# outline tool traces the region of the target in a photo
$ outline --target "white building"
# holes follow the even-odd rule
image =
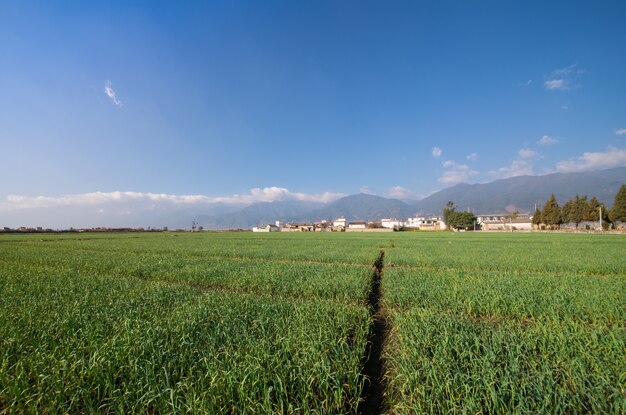
[[[428,217],[421,217],[409,218],[406,222],[411,224],[406,227],[418,228],[421,230],[445,230],[446,226],[444,222],[442,217],[434,216]]]
[[[520,230],[524,230],[528,231],[532,230],[532,220],[531,216],[524,214],[513,215],[495,214],[488,214],[484,215],[477,215],[477,222],[480,226],[482,230],[501,230],[505,231]]]
[[[383,218],[385,219],[381,219],[381,225],[385,228],[391,228],[389,229],[399,228],[404,226],[404,222],[398,219],[392,218]]]
[[[345,218],[346,217],[340,217],[333,221],[333,227],[346,227],[347,222]]]
[[[405,222],[405,226],[409,228],[419,228],[425,219],[424,217],[410,217]]]
[[[348,223],[348,228],[351,229],[365,229],[367,225],[368,224],[364,221],[352,221]]]
[[[272,224],[268,224],[266,225],[262,225],[257,227],[253,227],[252,230],[254,232],[273,232],[278,231],[281,229],[276,225]]]

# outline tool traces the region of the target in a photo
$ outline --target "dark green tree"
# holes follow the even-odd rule
[[[450,222],[449,224],[450,217],[452,213],[456,212],[456,206],[453,201],[448,201],[445,208],[443,210],[443,219],[447,229],[450,229]]]
[[[571,218],[574,208],[574,201],[575,200],[571,199],[566,202],[565,202],[561,208],[561,219],[563,223],[568,223],[572,222]]]
[[[449,222],[449,227],[456,229],[468,229],[473,227],[475,220],[476,222],[476,217],[473,213],[465,211],[461,212],[452,211],[448,216]]]
[[[603,228],[607,228],[608,224],[612,221],[609,216],[609,211],[604,204],[599,202],[595,196],[590,199],[588,206],[588,210],[589,220],[595,222],[600,222],[600,212],[602,215],[602,222]]]
[[[588,206],[587,213],[587,214],[590,221],[598,221],[599,219],[599,208],[601,205],[598,201],[596,197],[595,196],[590,199]]]
[[[576,225],[576,229],[578,229],[578,225],[583,221],[583,215],[585,212],[585,207],[581,200],[580,196],[576,195],[577,196],[569,200],[565,203],[561,209],[561,219],[566,223],[572,223]],[[588,198],[585,195],[585,205]]]
[[[589,203],[585,194],[584,196],[580,197],[579,202],[578,208],[580,212],[581,217],[581,221],[588,221],[592,219],[589,216]]]
[[[545,224],[554,227],[558,228],[562,222],[561,210],[555,197],[553,193],[546,203],[542,211],[542,219]]]
[[[610,213],[610,217],[613,222],[626,222],[626,185],[622,184],[615,197],[612,208]]]
[[[537,225],[537,226],[541,224],[542,223],[541,212],[538,207],[535,207],[535,210],[532,217],[532,224]]]

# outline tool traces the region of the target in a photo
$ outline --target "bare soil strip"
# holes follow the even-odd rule
[[[383,274],[384,262],[384,250],[380,249],[380,254],[374,265],[375,268],[372,277],[368,304],[373,320],[369,331],[368,346],[363,357],[363,365],[362,374],[366,377],[366,381],[362,395],[362,400],[358,409],[359,414],[366,415],[381,414],[385,411],[384,393],[386,385],[384,381],[385,367],[382,357],[382,352],[388,331],[388,325],[380,306],[381,294],[381,279]]]

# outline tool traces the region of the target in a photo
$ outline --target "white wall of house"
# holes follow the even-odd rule
[[[401,221],[397,219],[391,218],[386,218],[381,220],[381,225],[385,228],[391,228],[391,229],[404,226],[404,221]]]
[[[337,219],[333,221],[333,226],[336,227],[345,227],[347,222],[345,218],[341,217],[342,218],[337,218]]]
[[[410,217],[412,218],[408,218],[405,222],[405,226],[409,228],[419,228],[422,224],[423,223],[425,218],[421,217]]]

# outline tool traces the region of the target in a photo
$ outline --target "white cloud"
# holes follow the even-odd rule
[[[108,79],[105,83],[104,90],[105,94],[109,97],[116,106],[123,106],[123,103],[117,98],[116,93],[112,86],[112,84]]]
[[[544,85],[546,89],[551,90],[563,90],[568,88],[567,80],[563,79],[552,79],[554,80],[549,80],[545,81]]]
[[[540,145],[545,146],[555,144],[559,142],[559,141],[557,138],[549,136],[550,135],[544,135],[536,142]]]
[[[214,204],[219,203],[237,205],[247,205],[259,202],[268,202],[284,200],[290,200],[330,202],[345,195],[341,193],[327,192],[316,194],[310,194],[298,192],[292,192],[287,189],[278,187],[268,187],[264,188],[253,188],[246,194],[235,194],[231,196],[221,196],[213,197],[202,195],[177,195],[135,192],[96,192],[55,196],[36,196],[8,195],[5,203],[0,203],[0,210],[22,209],[29,208],[43,208],[63,206],[82,206],[112,204],[121,204],[133,202],[145,202],[183,205],[206,204]]]
[[[406,199],[419,200],[425,197],[414,192],[410,190],[400,186],[395,186],[388,189],[387,194],[390,197],[398,199]]]
[[[531,149],[525,148],[523,148],[518,151],[518,153],[520,158],[523,159],[527,159],[532,158],[538,155],[539,154],[535,151]]]
[[[585,70],[578,68],[577,64],[574,64],[567,67],[554,70],[550,74],[546,76],[546,80],[544,83],[545,88],[549,90],[565,90],[573,88],[579,85],[572,85],[576,78],[585,72]]]
[[[558,162],[555,169],[560,172],[576,172],[603,169],[626,166],[626,149],[621,149],[613,147],[611,147],[605,152],[586,152],[581,156],[568,160]]]
[[[455,184],[468,181],[469,177],[475,176],[479,174],[477,171],[470,169],[468,165],[464,164],[460,164],[450,160],[442,162],[442,166],[448,170],[441,175],[438,179],[439,183],[450,184]]]
[[[615,131],[615,134],[619,136],[626,135],[626,129],[619,129]]]
[[[568,110],[568,106],[564,105],[561,105],[560,109],[561,108],[563,110]]]
[[[467,154],[466,159],[472,161],[476,161],[478,158],[478,154],[476,153],[472,153],[468,155]]]
[[[432,150],[432,155],[434,158],[438,158],[442,155],[442,151],[439,147],[435,146]]]
[[[527,160],[522,159],[512,160],[511,165],[502,167],[497,170],[493,170],[488,173],[490,176],[498,178],[505,178],[526,175],[533,175],[533,167],[531,163]]]
[[[368,186],[361,186],[359,190],[360,193],[369,194],[373,194],[370,190]]]

